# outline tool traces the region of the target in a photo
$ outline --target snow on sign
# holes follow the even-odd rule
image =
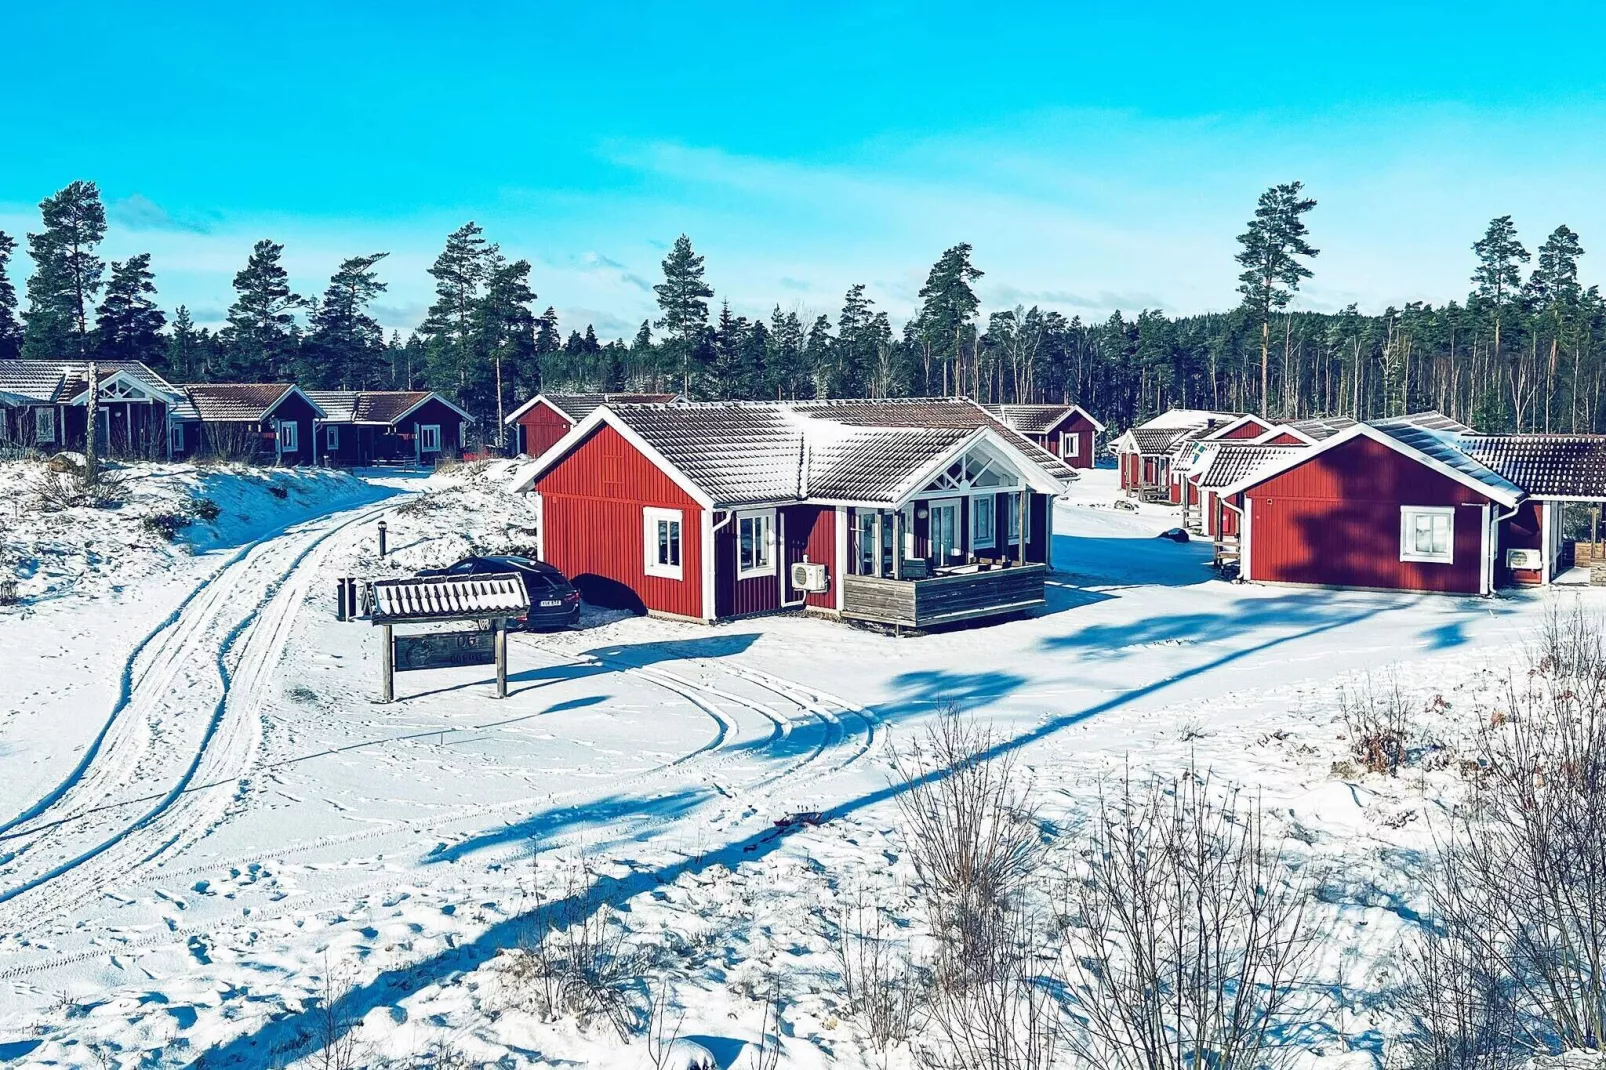
[[[374,581],[369,588],[370,622],[383,628],[381,702],[393,702],[395,671],[496,663],[496,698],[507,697],[506,620],[527,613],[531,603],[523,579],[515,573],[451,576]],[[395,625],[444,623],[463,621],[489,621],[493,632],[458,632],[395,636]]]

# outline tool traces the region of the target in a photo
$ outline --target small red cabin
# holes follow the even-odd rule
[[[1096,439],[1106,428],[1079,405],[1027,404],[988,405],[988,410],[1021,435],[1060,459],[1069,467],[1077,469],[1090,469],[1096,466]]]
[[[503,423],[511,429],[513,452],[538,458],[559,441],[592,412],[604,404],[640,404],[673,402],[679,395],[640,393],[542,393],[535,396],[508,415]]]
[[[1052,500],[1074,476],[1062,462],[963,398],[747,403],[603,404],[523,472],[517,487],[539,495],[541,557],[568,574],[590,601],[701,621],[803,609],[912,629],[1026,610],[1042,605],[1052,539]]]

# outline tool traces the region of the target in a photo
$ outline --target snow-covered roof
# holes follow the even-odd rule
[[[1104,425],[1078,404],[998,404],[985,406],[987,410],[1012,428],[1025,434],[1045,434],[1075,414],[1079,414],[1099,432],[1104,431]]]
[[[1240,413],[1190,409],[1170,409],[1136,426],[1140,428],[1186,428],[1208,426],[1218,426],[1235,421],[1245,415]]]
[[[327,414],[322,407],[292,383],[211,383],[186,385],[182,388],[187,403],[175,407],[174,415],[182,419],[192,419],[207,422],[257,422],[267,418],[278,405],[291,395],[298,395],[306,399],[321,419]]]
[[[504,424],[512,424],[538,404],[545,403],[577,424],[601,405],[644,404],[667,403],[675,401],[680,395],[672,393],[539,393],[504,417]]]
[[[44,360],[0,360],[0,391],[25,399],[26,404],[65,404],[84,392],[88,382],[90,361],[84,360],[56,361]],[[179,390],[142,362],[132,361],[95,361],[96,373],[101,382],[121,373],[157,392],[176,398],[180,396]]]
[[[434,391],[328,390],[314,390],[305,392],[327,415],[322,420],[328,424],[351,424],[381,426],[391,426],[431,399],[435,399],[455,410],[465,419],[473,419],[465,411]]]
[[[856,501],[886,503],[900,501],[921,474],[973,444],[986,441],[1041,490],[1057,492],[1076,476],[1062,462],[966,399],[930,399],[690,403],[606,406],[597,410],[521,474],[516,486],[526,489],[602,421],[615,427],[642,452],[680,479],[687,490],[705,503],[721,507],[804,500]]]
[[[1212,444],[1208,456],[1203,459],[1196,482],[1200,488],[1215,489],[1230,486],[1284,461],[1292,455],[1305,448],[1301,446],[1275,446],[1250,443],[1224,442]]]
[[[1606,501],[1606,436],[1566,434],[1516,434],[1512,435],[1465,435],[1457,438],[1456,443],[1459,449],[1534,496]]]

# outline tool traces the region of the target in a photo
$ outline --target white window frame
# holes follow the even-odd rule
[[[1062,431],[1060,435],[1061,459],[1079,459],[1080,436],[1078,432]]]
[[[45,443],[54,444],[57,440],[56,414],[54,409],[46,407],[35,407],[34,412],[34,439],[36,443]]]
[[[1006,517],[1006,544],[1018,543],[1020,539],[1021,524],[1020,507],[1020,496],[1017,492],[1007,496]]]
[[[972,549],[994,549],[997,543],[996,504],[996,496],[991,494],[973,496],[970,501],[971,541]],[[978,521],[983,517],[987,518],[985,534],[980,528]]]
[[[175,423],[170,425],[170,442],[169,447],[171,452],[178,453],[185,452],[185,431],[183,423]]]
[[[339,450],[339,431],[340,429],[338,425],[326,425],[325,450]]]
[[[643,531],[644,571],[646,575],[677,580],[684,579],[685,530],[683,512],[678,510],[650,507],[643,507]],[[659,525],[665,522],[674,524],[677,544],[676,563],[670,564],[658,561]]]
[[[299,424],[293,420],[283,420],[278,422],[277,435],[280,453],[291,453],[299,451]]]
[[[774,510],[738,512],[735,523],[736,541],[735,551],[738,579],[744,579],[774,575],[776,571],[776,519]],[[745,567],[742,562],[742,526],[749,523],[762,525],[762,540],[754,542],[755,552],[762,551],[763,557],[761,562],[755,555],[755,564]]]
[[[442,445],[441,440],[441,425],[425,425],[419,424],[418,429],[419,453],[441,452]]]
[[[1455,507],[1421,506],[1401,506],[1400,545],[1400,561],[1407,562],[1453,564],[1454,560],[1455,526]],[[1423,517],[1445,520],[1449,529],[1444,552],[1431,551],[1425,552],[1414,549],[1414,536],[1417,519]]]

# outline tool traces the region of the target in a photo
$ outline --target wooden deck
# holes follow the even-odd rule
[[[971,573],[904,580],[852,575],[844,576],[842,617],[898,627],[921,628],[1024,611],[1045,605],[1046,564],[1025,564]]]

